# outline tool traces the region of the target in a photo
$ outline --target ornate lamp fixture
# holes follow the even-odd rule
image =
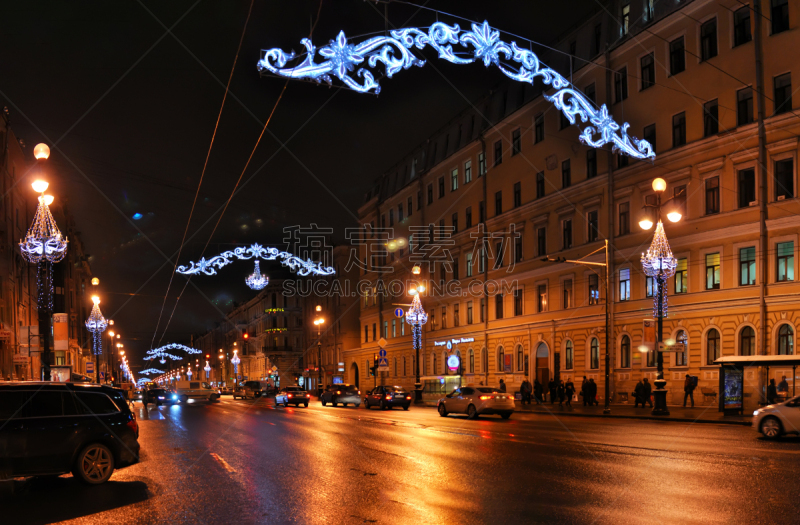
[[[663,285],[670,277],[674,276],[677,265],[677,259],[674,257],[665,234],[662,221],[660,219],[657,224],[652,242],[646,253],[642,254],[641,261],[643,268],[645,274],[653,278],[656,288],[653,295],[654,299],[653,314],[654,318],[659,317],[659,302],[661,302],[662,316],[667,316],[667,286]]]
[[[239,357],[238,356],[238,350],[234,350],[234,355],[232,359],[231,357],[231,362],[234,366],[234,374],[238,376],[238,365],[241,361]]]
[[[85,322],[85,325],[88,331],[92,333],[93,337],[93,355],[99,355],[102,353],[102,341],[100,334],[106,330],[108,323],[101,313],[99,306],[100,298],[97,296],[93,296],[92,300],[94,304],[89,317]]]
[[[254,272],[246,278],[246,283],[248,287],[254,290],[260,290],[264,288],[268,285],[269,281],[268,277],[260,272],[260,265],[258,260],[256,260]]]

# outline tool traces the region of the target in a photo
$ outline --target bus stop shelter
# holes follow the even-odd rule
[[[714,363],[720,365],[719,382],[719,410],[727,414],[743,413],[745,398],[752,393],[744,393],[744,371],[748,369],[764,370],[764,377],[769,378],[769,368],[792,368],[791,397],[796,396],[796,370],[800,362],[800,356],[792,355],[755,355],[753,356],[725,356],[717,359]],[[759,405],[764,404],[761,384],[757,389]]]

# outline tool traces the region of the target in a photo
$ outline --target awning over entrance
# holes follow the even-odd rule
[[[796,366],[800,365],[800,356],[794,355],[758,355],[754,356],[726,356],[718,358],[714,363],[722,365],[729,364],[734,364],[756,366]]]

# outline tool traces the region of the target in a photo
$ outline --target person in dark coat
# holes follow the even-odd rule
[[[643,383],[643,406],[644,408],[644,401],[646,401],[652,409],[653,405],[651,399],[652,386],[649,382],[647,378],[644,378]]]
[[[542,396],[543,392],[543,387],[539,380],[535,378],[534,387],[533,385],[534,398],[538,404],[542,404],[543,402]]]
[[[643,409],[645,402],[643,395],[643,387],[644,389],[643,381],[640,379],[636,385],[633,392],[634,396],[635,404],[635,408],[638,408],[638,404],[641,403]]]
[[[589,384],[586,378],[586,376],[584,376],[581,385],[580,395],[583,397],[583,405],[586,406],[589,402],[589,396],[588,392]]]
[[[559,400],[559,405],[563,407],[564,396],[565,398],[565,391],[564,382],[563,380],[559,382],[559,384],[557,388],[557,396]]]
[[[507,390],[506,384],[505,383],[503,379],[500,379],[499,384],[499,390],[502,392],[506,392]]]
[[[778,395],[777,394],[777,390],[774,379],[771,379],[767,388],[767,400],[768,404],[773,404],[777,402]]]
[[[557,389],[558,385],[554,379],[551,379],[549,383],[550,400],[551,404],[554,404],[557,398]]]
[[[686,407],[687,399],[691,399],[691,407],[694,408],[694,397],[693,399],[694,383],[689,374],[685,374],[684,390],[685,394],[684,396],[683,407]]]
[[[573,396],[575,392],[575,387],[573,382],[568,378],[565,384],[565,392],[566,402],[567,406],[571,406],[571,401]]]
[[[522,404],[527,403],[529,406],[531,403],[531,392],[532,388],[530,383],[526,378],[522,383],[520,389],[522,400]]]
[[[593,379],[589,379],[590,399],[590,406],[594,405],[598,405],[597,396],[597,385],[594,381]]]

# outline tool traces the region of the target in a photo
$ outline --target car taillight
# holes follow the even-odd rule
[[[292,394],[290,393],[286,395],[288,396],[286,397],[291,398],[292,396]]]
[[[127,426],[133,430],[137,438],[139,437],[139,430],[138,425],[136,421],[135,414],[131,413],[132,418],[127,422],[126,426]]]
[[[305,394],[305,397],[310,398],[310,394],[306,393],[308,394]]]
[[[392,396],[390,395],[386,395],[386,399],[389,400],[393,399],[392,398]]]
[[[411,396],[406,396],[406,399],[409,400],[411,399]]]
[[[339,395],[341,394],[341,391],[337,391],[336,394]]]
[[[480,396],[479,400],[487,400],[492,399],[495,397],[493,396]]]
[[[359,396],[361,393],[359,390],[358,392]]]

